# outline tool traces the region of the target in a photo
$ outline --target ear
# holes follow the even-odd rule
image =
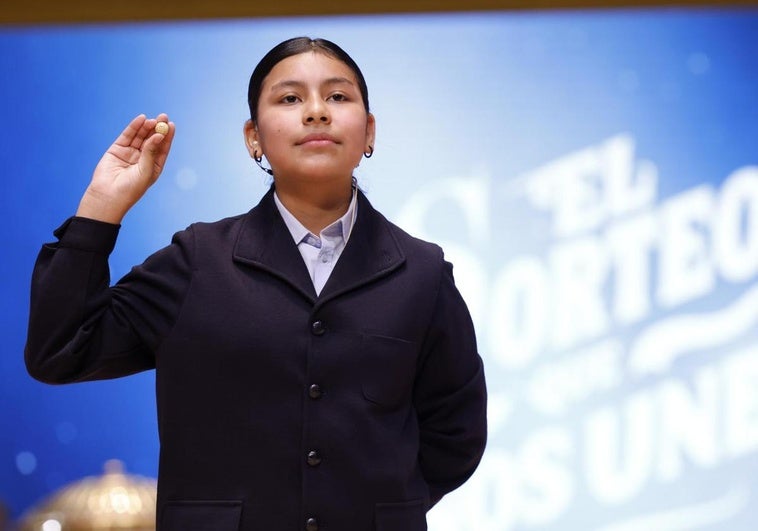
[[[367,117],[366,132],[366,141],[364,147],[364,151],[368,151],[368,147],[371,146],[373,149],[375,146],[375,118],[372,113],[368,113]]]
[[[262,147],[259,142],[259,137],[257,129],[253,121],[248,119],[243,126],[243,132],[245,143],[251,158],[262,157],[264,153]]]

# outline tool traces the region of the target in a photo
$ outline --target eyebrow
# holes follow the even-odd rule
[[[285,80],[278,82],[271,86],[270,91],[274,91],[283,88],[292,87],[297,88],[301,88],[305,86],[305,83],[295,80]],[[323,81],[321,85],[332,85],[343,84],[356,85],[350,79],[343,77],[332,77]]]

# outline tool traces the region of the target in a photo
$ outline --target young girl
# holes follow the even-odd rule
[[[160,442],[158,531],[418,531],[426,529],[426,511],[471,475],[481,459],[486,437],[486,396],[484,376],[469,313],[453,282],[452,269],[437,246],[411,237],[374,210],[351,176],[362,157],[373,154],[375,122],[369,111],[367,87],[360,69],[342,49],[328,41],[301,37],[278,44],[257,64],[249,84],[250,117],[243,132],[249,154],[262,168],[265,155],[274,183],[258,205],[247,213],[213,223],[198,223],[175,235],[171,242],[110,288],[107,262],[124,215],[157,179],[164,167],[176,128],[166,115],[135,117],[101,159],[76,213],[54,233],[59,241],[42,247],[33,275],[30,326],[25,354],[28,371],[38,379],[53,384],[112,378],[155,368]],[[168,122],[166,134],[155,132],[157,122]]]

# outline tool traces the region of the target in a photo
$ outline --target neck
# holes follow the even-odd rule
[[[331,187],[322,185],[313,186],[305,191],[301,185],[294,189],[283,183],[277,183],[275,184],[277,196],[286,209],[305,227],[314,234],[318,234],[326,227],[344,215],[348,210],[352,197],[352,184]]]

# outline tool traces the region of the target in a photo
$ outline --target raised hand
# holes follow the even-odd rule
[[[160,114],[155,118],[148,118],[144,115],[136,116],[108,149],[95,168],[90,184],[80,202],[76,215],[111,223],[119,224],[128,211],[157,179],[162,171],[168,155],[175,132],[175,124],[169,121],[166,114]],[[168,134],[155,133],[156,122],[167,122],[169,127]]]

